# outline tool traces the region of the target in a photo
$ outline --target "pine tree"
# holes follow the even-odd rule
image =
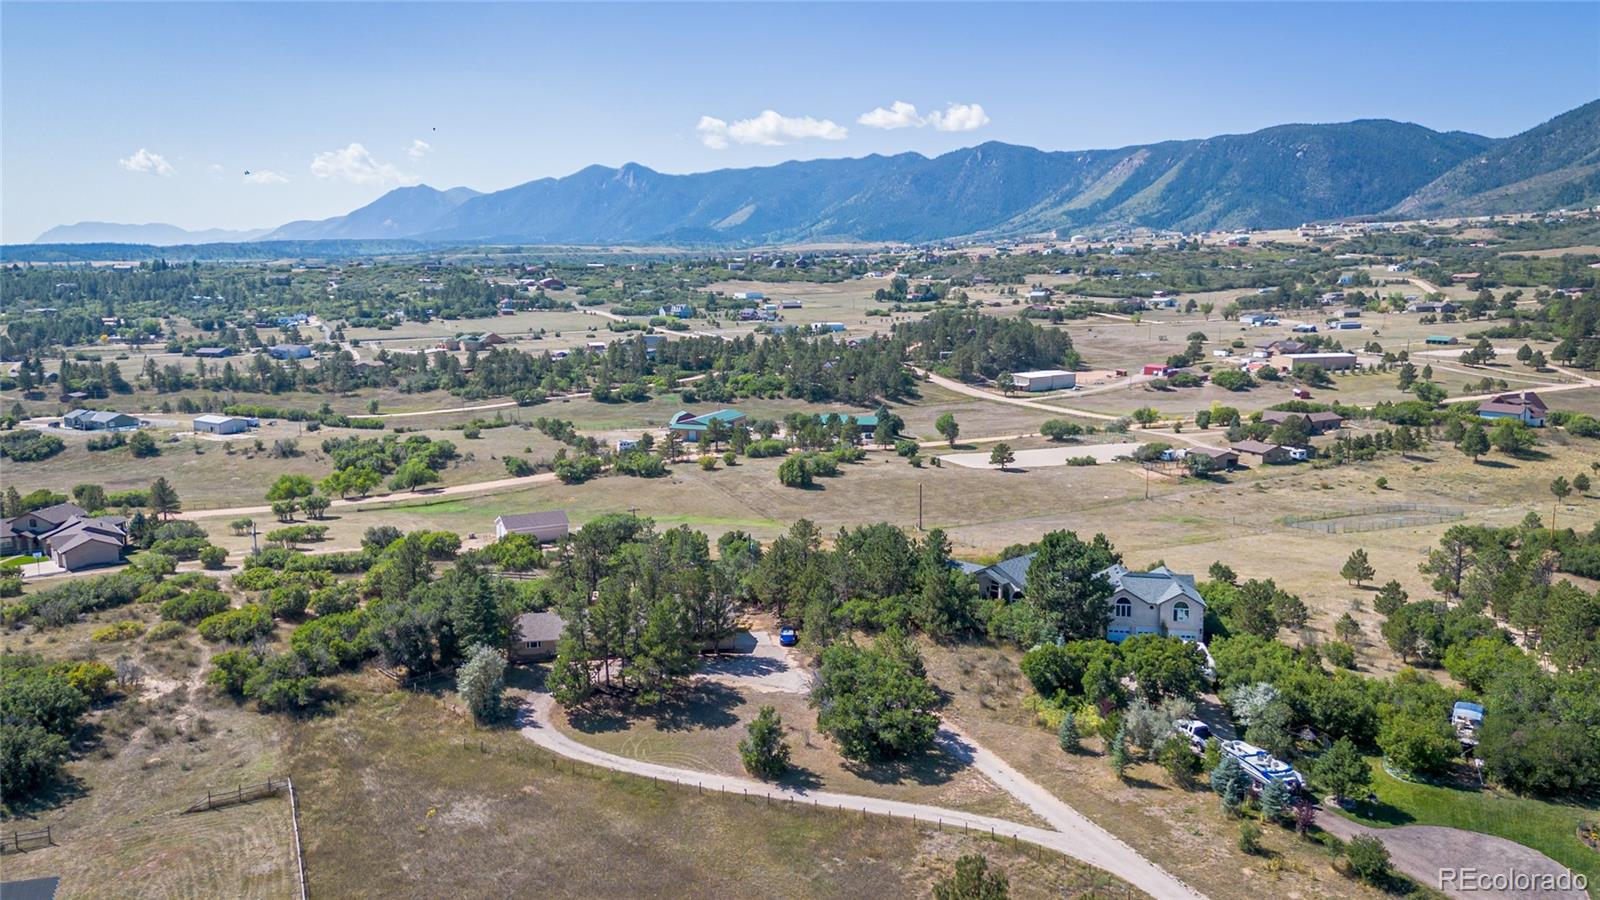
[[[1058,732],[1058,744],[1064,752],[1075,753],[1081,748],[1081,740],[1074,713],[1067,711],[1063,716]]]
[[[1237,759],[1226,755],[1211,773],[1210,777],[1212,788],[1219,796],[1225,809],[1233,812],[1243,803],[1248,793],[1250,781]]]
[[[181,502],[178,493],[164,477],[158,477],[151,485],[148,494],[147,504],[149,509],[160,518],[164,519],[181,510]]]
[[[1375,571],[1371,565],[1364,548],[1357,548],[1348,558],[1341,570],[1341,576],[1358,587],[1375,575]]]
[[[1487,434],[1480,425],[1474,423],[1466,429],[1458,443],[1458,448],[1475,462],[1490,449],[1490,442]]]
[[[773,780],[782,775],[790,766],[791,750],[784,740],[782,722],[774,707],[769,705],[761,708],[756,718],[747,725],[747,736],[739,742],[738,748],[744,767],[753,775],[764,780]]]
[[[1119,779],[1123,778],[1131,761],[1125,725],[1119,728],[1108,749],[1108,761]]]
[[[1387,616],[1392,614],[1407,602],[1408,594],[1397,580],[1391,579],[1380,588],[1374,602],[1375,609],[1380,613]]]
[[[1271,781],[1263,789],[1260,796],[1261,817],[1263,821],[1276,823],[1282,819],[1288,811],[1292,798],[1289,791],[1281,782]]]

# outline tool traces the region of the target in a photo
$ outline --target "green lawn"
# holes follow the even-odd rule
[[[1487,789],[1477,791],[1403,782],[1383,771],[1380,758],[1370,758],[1374,776],[1374,789],[1379,801],[1376,807],[1357,803],[1346,815],[1371,826],[1386,827],[1413,824],[1449,826],[1502,837],[1542,852],[1564,866],[1586,875],[1592,883],[1600,879],[1600,855],[1579,841],[1576,832],[1580,820],[1592,820],[1598,814],[1594,806],[1564,805]]]
[[[16,555],[4,559],[0,559],[0,569],[19,568],[31,562],[35,561],[32,556],[22,555]]]

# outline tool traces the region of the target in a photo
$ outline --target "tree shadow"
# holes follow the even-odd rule
[[[1138,789],[1158,789],[1166,787],[1157,782],[1131,775],[1126,774],[1119,780],[1126,786]]]
[[[738,724],[739,718],[734,710],[746,702],[737,690],[717,682],[701,680],[688,687],[668,694],[656,704],[649,706],[637,705],[630,696],[613,693],[609,695],[599,691],[587,704],[567,710],[567,722],[576,730],[588,734],[624,731],[640,720],[648,719],[657,730],[664,732],[677,732],[708,729],[728,729]]]
[[[1343,808],[1348,812],[1363,820],[1390,826],[1396,826],[1410,824],[1415,821],[1414,816],[1398,807],[1370,796],[1365,799],[1348,800]]]
[[[938,750],[929,750],[911,757],[895,760],[847,761],[842,765],[845,770],[858,777],[876,784],[895,785],[910,783],[926,786],[936,786],[949,783],[958,773],[970,767],[970,759],[964,760]]]
[[[1481,458],[1475,462],[1475,465],[1495,469],[1514,469],[1519,467],[1506,461]]]
[[[9,797],[0,807],[7,819],[37,819],[41,814],[57,810],[88,795],[86,783],[77,775],[63,771],[53,780],[27,796],[17,798]]]
[[[663,731],[682,731],[706,729],[726,729],[738,724],[739,716],[733,711],[746,702],[743,696],[732,687],[709,680],[696,680],[688,689],[673,693],[648,710],[647,714],[652,718],[657,729]]]
[[[819,789],[822,785],[822,780],[816,773],[809,769],[797,766],[792,766],[775,782],[778,786],[801,793]]]
[[[586,734],[597,734],[622,731],[629,727],[630,719],[619,710],[609,705],[588,704],[569,708],[566,713],[567,723],[577,731]]]

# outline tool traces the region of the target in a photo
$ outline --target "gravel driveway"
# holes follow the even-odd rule
[[[1509,872],[1533,874],[1542,873],[1560,874],[1566,871],[1560,864],[1539,852],[1517,843],[1491,835],[1443,826],[1415,825],[1381,828],[1366,826],[1325,810],[1318,817],[1317,823],[1324,830],[1346,841],[1359,835],[1378,837],[1389,851],[1394,867],[1426,887],[1460,899],[1491,898],[1498,900],[1514,898],[1537,898],[1541,900],[1587,900],[1589,894],[1579,890],[1557,891],[1521,890],[1464,890],[1440,879],[1441,868],[1474,869],[1484,877]]]
[[[763,630],[752,630],[736,637],[734,652],[720,654],[708,660],[701,671],[701,677],[734,687],[745,687],[756,691],[804,694],[810,690],[811,673],[803,664],[795,648],[786,648],[779,645],[775,636]]]

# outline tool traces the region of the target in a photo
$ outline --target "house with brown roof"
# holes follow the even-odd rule
[[[1330,412],[1318,412],[1302,413],[1280,410],[1267,410],[1262,413],[1262,422],[1276,426],[1282,424],[1294,416],[1300,418],[1306,423],[1309,433],[1316,435],[1339,429],[1344,421],[1343,416]]]
[[[1265,464],[1278,464],[1290,462],[1292,457],[1288,448],[1282,446],[1254,440],[1243,440],[1232,444],[1232,449],[1243,455],[1255,457]]]
[[[508,650],[509,660],[517,662],[531,662],[552,659],[556,656],[558,642],[565,628],[565,621],[560,615],[549,611],[522,614],[515,620]]]
[[[1514,393],[1502,394],[1480,404],[1477,411],[1478,416],[1485,419],[1515,418],[1532,427],[1544,427],[1548,414],[1548,408],[1536,392],[1530,391],[1523,391]]]
[[[1216,467],[1225,470],[1232,470],[1237,466],[1239,459],[1239,454],[1232,449],[1195,446],[1187,449],[1186,455],[1202,455],[1210,458],[1216,463]]]

